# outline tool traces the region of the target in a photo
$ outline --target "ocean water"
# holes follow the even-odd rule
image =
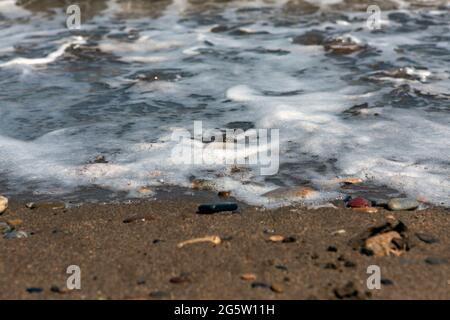
[[[0,0],[0,192],[11,196],[28,195],[48,197],[87,197],[91,200],[120,197],[147,197],[155,194],[138,191],[144,186],[152,190],[168,186],[192,187],[192,181],[207,180],[214,190],[230,190],[237,198],[250,204],[273,205],[263,194],[278,187],[307,186],[319,191],[313,196],[302,201],[320,203],[350,194],[367,194],[376,198],[404,195],[419,198],[436,205],[450,206],[450,1],[350,1],[329,0],[317,1],[195,1],[191,0],[129,1],[113,0],[79,1],[82,17],[81,30],[69,30],[66,26],[65,1],[26,1]],[[279,169],[274,175],[261,175],[257,166],[224,164],[213,160],[228,156],[221,142],[195,142],[201,148],[209,147],[208,156],[212,163],[182,164],[173,161],[173,150],[190,146],[190,141],[178,141],[171,138],[174,132],[194,129],[194,121],[201,121],[205,129],[279,129]],[[297,37],[312,30],[327,40],[345,38],[364,48],[348,55],[326,50],[325,45],[306,45],[299,42]],[[367,6],[377,3],[381,9],[381,30],[367,29]],[[360,178],[363,182],[357,185],[342,185],[336,180],[347,177]]]

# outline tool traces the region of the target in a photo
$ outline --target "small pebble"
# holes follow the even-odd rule
[[[371,204],[367,199],[360,197],[355,197],[348,201],[347,206],[353,208],[359,208],[370,207],[371,205]]]
[[[282,286],[278,284],[274,283],[270,286],[270,288],[271,290],[276,293],[283,293],[284,291]]]
[[[327,251],[332,252],[336,252],[339,250],[334,246],[329,246],[327,249]]]
[[[256,280],[256,275],[252,273],[245,273],[240,276],[240,278],[243,280],[248,281],[252,281]]]
[[[380,280],[381,284],[386,285],[392,285],[394,284],[392,280],[385,278],[383,278]]]
[[[188,282],[190,282],[189,278],[186,276],[176,276],[178,277],[174,277],[169,280],[170,282],[171,283],[176,284],[180,284]]]
[[[231,192],[229,191],[220,191],[219,193],[218,191],[218,196],[224,198],[229,198],[231,196]]]
[[[389,201],[387,205],[389,209],[393,211],[408,210],[413,210],[419,207],[419,202],[413,199],[403,198],[394,198],[390,200]]]
[[[269,237],[269,240],[273,242],[281,242],[285,240],[285,238],[283,236],[279,235],[273,235]]]
[[[253,282],[251,285],[252,288],[269,288],[270,286],[268,284],[261,282]]]
[[[44,290],[42,288],[36,287],[29,287],[31,288],[27,288],[26,291],[31,294],[34,293],[40,293]]]

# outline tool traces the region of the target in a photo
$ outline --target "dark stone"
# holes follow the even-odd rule
[[[292,243],[296,242],[296,238],[292,236],[288,237],[282,240],[282,243]]]
[[[344,267],[348,268],[352,268],[356,267],[356,263],[355,263],[351,261],[345,261],[344,263]]]
[[[169,280],[171,282],[169,283],[176,284],[181,284],[185,283],[190,282],[189,278],[185,275],[181,275],[181,276],[174,277]]]
[[[278,270],[288,271],[288,268],[286,266],[282,265],[275,265],[275,268],[280,269]]]
[[[323,268],[326,269],[337,270],[337,266],[333,263],[326,263]]]
[[[251,288],[270,288],[270,285],[266,283],[260,282],[252,282],[251,284]]]
[[[438,243],[439,241],[439,239],[438,239],[433,236],[429,234],[423,233],[416,233],[416,237],[422,241],[428,244]]]
[[[382,285],[392,285],[394,284],[392,280],[386,278],[382,278],[380,281]]]
[[[334,246],[329,246],[327,249],[327,251],[332,252],[336,252],[339,250]]]
[[[198,209],[197,213],[200,214],[211,214],[219,212],[228,211],[234,211],[238,209],[238,205],[235,203],[219,203],[217,204],[204,204],[199,206]]]
[[[31,288],[27,288],[26,291],[31,294],[34,293],[39,293],[43,292],[43,289],[39,287],[29,287]]]
[[[230,30],[230,27],[223,25],[219,25],[210,29],[210,32],[215,33],[221,33],[226,32]]]

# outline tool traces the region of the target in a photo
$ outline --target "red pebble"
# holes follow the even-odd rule
[[[350,207],[355,208],[370,207],[371,205],[371,203],[366,199],[361,197],[357,197],[352,199],[346,204]]]

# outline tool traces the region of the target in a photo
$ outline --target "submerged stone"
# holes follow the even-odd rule
[[[394,198],[389,201],[387,205],[389,209],[393,211],[409,210],[413,210],[419,207],[419,202],[413,199],[405,198]]]
[[[309,46],[314,45],[322,45],[325,39],[324,35],[321,31],[313,30],[305,33],[301,35],[294,37],[292,41],[293,44],[297,44]]]

